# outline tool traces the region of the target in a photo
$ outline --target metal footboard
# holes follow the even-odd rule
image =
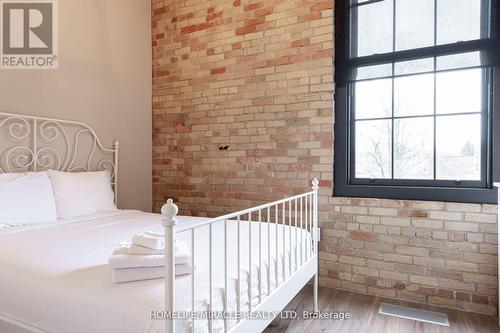
[[[207,277],[209,289],[208,312],[213,310],[214,259],[213,246],[213,230],[215,225],[221,223],[224,227],[224,290],[223,311],[229,311],[228,288],[228,223],[237,223],[237,295],[236,312],[241,311],[241,273],[243,269],[241,257],[242,249],[241,231],[243,227],[249,227],[248,240],[248,282],[250,286],[250,293],[247,306],[249,312],[254,311],[284,285],[307,263],[311,264],[313,258],[317,263],[318,245],[318,179],[313,179],[312,184],[312,191],[218,217],[190,226],[176,229],[176,216],[178,212],[178,208],[170,198],[161,210],[165,236],[165,264],[166,268],[165,283],[165,310],[167,314],[175,313],[175,276],[174,243],[177,233],[189,233],[191,240],[191,304],[192,312],[196,311],[195,304],[195,235],[202,228],[208,228],[208,234],[202,236],[208,238],[209,254],[208,266],[209,272]],[[313,274],[314,282],[313,311],[317,311],[318,307],[317,302],[318,274],[316,265]],[[175,333],[175,319],[165,319],[165,333]],[[258,297],[253,301],[251,294],[254,279],[257,279]],[[258,228],[258,243],[257,248],[252,248],[256,245],[252,240],[252,228]],[[224,322],[224,333],[233,331],[225,317]],[[208,316],[208,331],[213,332],[212,316]],[[259,273],[255,277],[252,273],[252,265],[256,265]],[[266,274],[262,274],[263,260],[267,262]],[[256,263],[252,256],[253,251],[258,251],[258,259]],[[262,232],[267,232],[267,242],[263,243]],[[271,276],[271,264],[274,258],[274,276]],[[283,249],[278,249],[278,243],[281,237]],[[275,239],[271,239],[271,228],[274,228]],[[267,288],[263,289],[263,279],[267,279]],[[238,319],[234,327],[238,324],[247,319]],[[267,258],[263,258],[263,250],[267,250]],[[193,317],[192,331],[195,326]],[[291,244],[293,235],[295,244]],[[279,258],[281,262],[281,271],[279,265]],[[285,241],[288,233],[288,243]],[[276,252],[271,254],[271,248]],[[278,251],[283,251],[281,257]]]

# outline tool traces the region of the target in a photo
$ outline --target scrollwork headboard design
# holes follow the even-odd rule
[[[107,170],[110,174],[116,202],[117,198],[118,170],[118,158],[119,142],[115,141],[112,148],[107,148],[102,144],[94,130],[89,126],[82,122],[0,112],[0,173],[14,172],[41,171],[49,169],[71,172],[84,171],[98,171]]]

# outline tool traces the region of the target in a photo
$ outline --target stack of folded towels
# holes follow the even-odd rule
[[[117,283],[145,280],[163,278],[165,275],[165,261],[164,254],[165,240],[162,234],[149,231],[148,232],[136,234],[131,243],[125,242],[116,247],[109,259],[109,265],[112,271],[112,282]],[[192,269],[191,262],[191,255],[185,242],[176,240],[174,245],[175,275],[183,275],[191,273]]]

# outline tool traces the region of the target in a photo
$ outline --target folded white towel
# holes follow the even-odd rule
[[[140,233],[133,236],[132,244],[138,245],[144,247],[151,249],[158,250],[163,250],[165,245],[165,241],[164,237],[153,235],[149,233]]]
[[[119,245],[115,246],[114,251],[113,249],[112,255],[122,255],[129,254],[130,244],[127,242],[121,242]]]
[[[164,254],[164,249],[157,250],[144,247],[139,245],[131,244],[127,242],[121,242],[115,249],[114,254],[120,254],[143,255],[160,255]],[[177,253],[182,245],[182,242],[175,240],[174,247],[174,253]]]
[[[112,268],[127,268],[150,267],[164,266],[165,262],[164,255],[162,254],[138,255],[129,253],[131,247],[123,243],[116,247],[109,259],[109,266]],[[191,262],[191,255],[185,242],[178,241],[178,249],[175,253],[174,258],[176,264],[186,264]]]
[[[112,283],[118,283],[147,280],[163,278],[165,275],[165,268],[162,266],[158,267],[130,268],[112,269]],[[175,265],[175,275],[177,276],[189,274],[192,272],[191,265],[189,264],[184,264],[180,265]]]
[[[157,232],[151,231],[146,231],[145,234],[156,237],[159,237],[164,238],[164,233]]]
[[[130,244],[128,248],[128,254],[135,255],[149,255],[153,254],[158,255],[164,254],[164,249],[157,250],[153,249],[151,249],[141,246],[133,244]]]

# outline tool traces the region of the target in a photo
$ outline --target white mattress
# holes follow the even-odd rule
[[[163,332],[163,321],[150,319],[150,311],[163,311],[164,297],[164,280],[153,280],[119,284],[113,284],[107,262],[114,246],[122,241],[130,240],[135,233],[148,230],[162,231],[160,215],[133,211],[119,211],[105,214],[47,225],[0,232],[0,314],[50,332],[101,332],[112,333]],[[208,226],[196,232],[195,251],[196,311],[205,311],[209,305],[208,276]],[[299,254],[296,262],[300,263],[300,254],[310,250],[311,240],[309,233],[295,232],[294,228],[278,226],[278,270],[281,281],[283,252],[287,261],[295,262],[295,252]],[[224,288],[224,223],[218,223],[213,229],[214,268],[213,311],[223,310]],[[228,225],[229,306],[229,310],[235,311],[237,290],[237,223],[230,221]],[[249,235],[249,223],[241,221],[240,225],[241,231],[241,277],[242,311],[248,309]],[[191,275],[176,277],[176,310],[191,311]],[[258,278],[259,252],[258,247],[259,223],[252,223],[252,302],[254,306],[258,299]],[[262,223],[261,233],[262,237],[262,290],[267,291],[267,225]],[[274,285],[276,241],[275,229],[273,224],[271,230],[271,289]],[[178,228],[201,222],[204,218],[178,216]],[[191,332],[192,320],[177,320],[176,332]],[[208,332],[208,322],[198,319],[195,323],[195,332]],[[219,320],[213,323],[215,332],[222,332],[223,322]],[[177,236],[190,244],[190,233],[181,233]],[[285,238],[285,251],[283,251],[283,234]],[[288,255],[290,247],[292,256]],[[295,243],[299,245],[295,251]]]

